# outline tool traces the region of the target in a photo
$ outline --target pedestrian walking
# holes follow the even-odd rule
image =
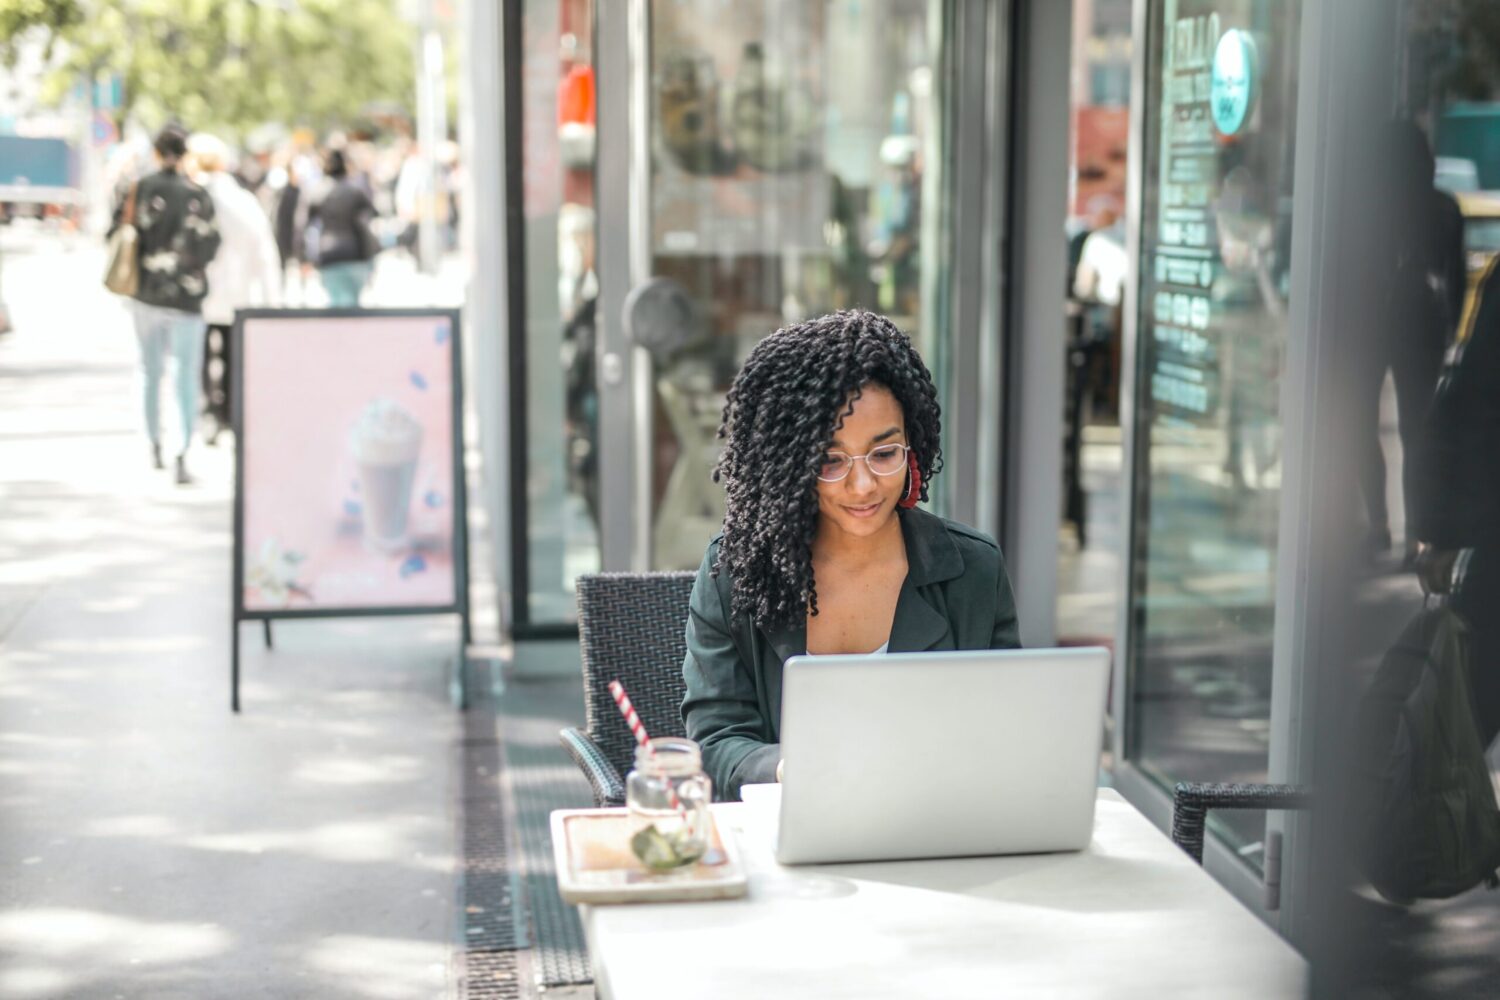
[[[330,184],[308,211],[308,254],[316,265],[332,306],[336,308],[352,308],[359,306],[359,298],[373,271],[373,261],[379,246],[370,224],[377,213],[368,193],[350,179],[347,162],[342,150],[329,150],[325,158],[324,170]]]
[[[183,485],[193,482],[185,463],[197,416],[200,366],[204,335],[202,304],[208,290],[207,267],[217,252],[221,238],[216,225],[214,203],[206,191],[182,174],[180,167],[186,152],[186,133],[177,126],[167,126],[155,137],[154,150],[159,170],[131,185],[115,212],[111,233],[123,224],[132,224],[137,232],[136,253],[139,277],[132,304],[135,328],[140,347],[144,380],[144,413],[155,467],[164,468],[160,420],[159,389],[168,355],[174,360],[176,395],[181,425],[181,443],[175,459],[176,482]]]
[[[267,185],[275,190],[273,211],[275,236],[283,268],[297,265],[301,260],[301,238],[299,218],[303,213],[301,186],[289,153],[284,163],[274,168]]]
[[[236,309],[281,304],[281,264],[270,220],[255,195],[245,188],[231,171],[232,155],[228,145],[213,135],[199,133],[188,139],[190,175],[205,188],[212,200],[222,242],[207,270],[208,293],[201,305],[207,333],[201,376],[207,414],[215,423],[207,441],[212,444],[220,431],[231,424],[229,339]]]
[[[1453,195],[1434,186],[1435,161],[1426,134],[1412,121],[1394,121],[1381,136],[1384,169],[1376,176],[1384,183],[1374,224],[1385,227],[1371,243],[1374,259],[1369,280],[1371,290],[1368,348],[1356,361],[1364,377],[1360,403],[1365,426],[1361,484],[1369,523],[1366,546],[1372,556],[1384,553],[1393,544],[1386,498],[1387,470],[1380,430],[1380,401],[1388,370],[1394,385],[1401,455],[1401,488],[1407,525],[1404,566],[1414,568],[1421,538],[1411,529],[1427,520],[1425,428],[1448,346],[1461,317],[1467,283],[1464,250],[1464,218]]]

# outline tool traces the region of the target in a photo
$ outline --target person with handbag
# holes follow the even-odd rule
[[[307,231],[307,256],[317,267],[332,308],[356,308],[373,271],[373,260],[379,248],[370,224],[377,213],[368,193],[350,179],[346,157],[340,149],[329,150],[325,158],[324,172],[331,185],[309,209]]]
[[[1423,501],[1410,532],[1421,542],[1415,569],[1426,593],[1450,596],[1452,608],[1472,626],[1473,694],[1481,741],[1487,748],[1500,734],[1500,624],[1495,617],[1500,605],[1500,257],[1492,257],[1478,278],[1431,403],[1424,433]]]
[[[1500,732],[1500,632],[1495,613],[1500,606],[1500,259],[1492,258],[1477,281],[1427,412],[1422,436],[1421,503],[1407,513],[1409,535],[1419,542],[1413,566],[1428,603],[1385,656],[1360,705],[1356,776],[1363,810],[1357,823],[1364,874],[1385,898],[1405,905],[1419,898],[1449,898],[1483,883],[1500,888],[1500,816],[1486,753]]]
[[[178,170],[186,151],[187,134],[179,127],[170,124],[157,135],[153,144],[159,170],[132,184],[116,212],[109,234],[110,260],[105,283],[112,291],[130,296],[144,377],[144,414],[155,467],[163,468],[159,391],[167,357],[173,358],[181,437],[175,463],[176,481],[183,486],[193,481],[185,464],[198,412],[200,367],[205,328],[201,307],[208,290],[206,270],[221,245],[212,197]]]

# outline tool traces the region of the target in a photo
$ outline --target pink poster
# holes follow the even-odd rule
[[[462,480],[454,475],[455,321],[451,312],[398,315],[377,313],[356,316],[248,315],[242,321],[241,523],[243,609],[247,611],[325,611],[406,608],[452,608],[457,605],[454,543]]]

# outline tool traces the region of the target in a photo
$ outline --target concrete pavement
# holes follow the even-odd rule
[[[275,652],[262,649],[258,628],[245,628],[245,714],[230,715],[227,691],[232,454],[228,443],[190,456],[201,483],[182,489],[151,468],[139,416],[135,344],[125,310],[101,287],[102,252],[88,241],[67,250],[51,239],[0,230],[6,248],[2,290],[17,330],[0,339],[0,856],[0,996],[21,998],[429,997],[453,994],[457,928],[454,811],[459,720],[446,696],[457,625],[443,618],[277,624]]]

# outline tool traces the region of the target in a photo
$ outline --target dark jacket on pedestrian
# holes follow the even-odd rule
[[[705,770],[714,782],[716,797],[737,801],[743,784],[774,782],[778,762],[783,666],[788,658],[806,653],[806,627],[765,632],[747,620],[730,620],[732,580],[727,571],[712,575],[722,536],[711,541],[691,593],[683,670],[687,690],[682,709],[687,735],[701,745]],[[995,542],[982,533],[916,508],[899,512],[909,566],[895,609],[888,652],[1016,648],[1020,645],[1015,604],[1001,552]]]
[[[308,226],[318,228],[315,264],[320,267],[339,263],[371,261],[378,248],[369,224],[377,213],[368,193],[347,179],[340,179],[309,209]]]
[[[165,168],[138,181],[134,187],[134,225],[138,233],[140,279],[135,298],[144,303],[198,315],[208,287],[205,271],[220,246],[220,235],[215,223],[213,202],[205,190],[172,168]],[[127,189],[117,205],[111,232],[121,224],[127,207],[132,202],[131,189]]]
[[[1438,550],[1459,551],[1453,566],[1451,605],[1472,627],[1472,689],[1482,742],[1487,746],[1500,732],[1500,621],[1495,614],[1500,605],[1500,258],[1492,258],[1480,276],[1430,408],[1423,447],[1423,499],[1420,518],[1407,517],[1411,534]]]
[[[302,260],[301,235],[301,223],[299,219],[299,208],[301,197],[301,189],[293,180],[289,180],[276,199],[274,219],[275,236],[283,268],[289,262]]]
[[[1414,537],[1442,549],[1487,547],[1500,551],[1500,258],[1492,258],[1477,282],[1463,327],[1444,367],[1430,406],[1422,446],[1424,463],[1422,518],[1408,517]]]

